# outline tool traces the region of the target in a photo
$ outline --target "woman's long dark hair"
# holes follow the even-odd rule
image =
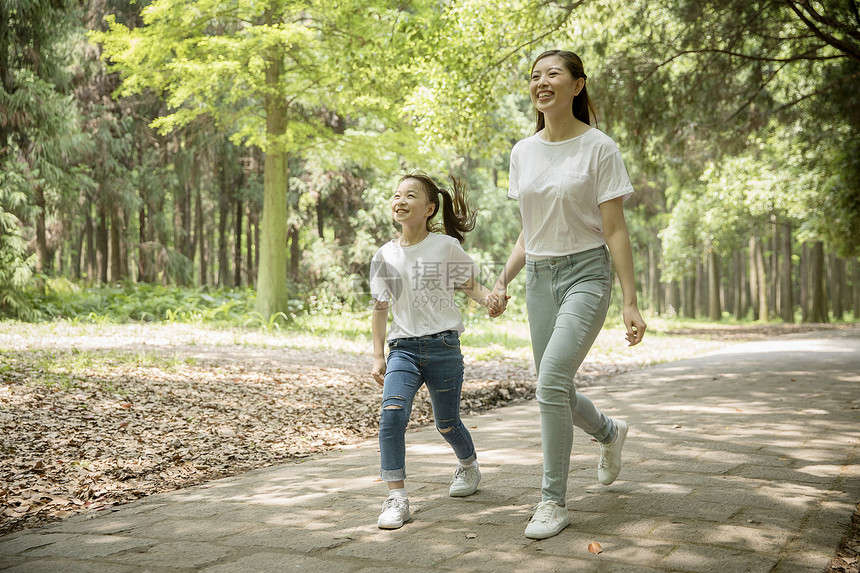
[[[580,78],[587,80],[583,64],[579,56],[573,52],[561,50],[549,50],[539,55],[534,62],[532,66],[532,72],[539,61],[545,57],[554,56],[560,57],[564,62],[566,67],[570,72],[574,79]],[[592,103],[588,95],[587,86],[583,86],[581,92],[573,99],[572,108],[574,117],[586,124],[591,125],[590,116],[595,116],[595,124],[596,122],[596,114]],[[545,127],[545,120],[544,115],[541,111],[536,111],[536,133]]]
[[[443,224],[445,233],[463,243],[466,233],[474,229],[477,212],[472,210],[467,203],[464,186],[459,180],[451,176],[452,186],[450,190],[438,187],[430,177],[421,172],[404,175],[399,182],[409,179],[417,180],[422,186],[426,194],[428,201],[434,204],[435,208],[427,221],[427,230],[432,233],[438,226],[431,222],[439,210],[441,203]],[[440,200],[440,196],[444,198],[444,202]]]

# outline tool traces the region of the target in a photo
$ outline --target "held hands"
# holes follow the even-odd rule
[[[374,363],[373,368],[371,374],[373,378],[380,386],[384,386],[384,377],[386,370],[386,361],[384,357],[374,357]]]
[[[494,290],[487,298],[487,307],[489,318],[496,318],[505,312],[507,303],[511,296],[506,294],[506,289],[497,286]]]
[[[641,342],[644,336],[647,326],[642,318],[637,306],[635,305],[625,306],[623,310],[623,320],[627,330],[625,337],[631,347]]]

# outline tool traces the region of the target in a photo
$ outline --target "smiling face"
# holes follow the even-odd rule
[[[428,200],[427,194],[419,180],[411,178],[406,178],[399,183],[391,202],[391,208],[394,221],[405,227],[417,228],[426,227],[427,219],[435,212],[436,206]]]
[[[585,78],[575,78],[566,65],[564,59],[557,55],[550,55],[538,60],[533,67],[529,88],[530,96],[533,104],[537,110],[545,114],[556,114],[560,112],[567,112],[572,113],[573,98],[578,95],[585,85]]]

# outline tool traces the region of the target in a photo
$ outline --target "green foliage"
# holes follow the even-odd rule
[[[30,302],[42,320],[67,319],[89,322],[123,323],[130,321],[153,322],[199,322],[233,324],[243,321],[253,308],[253,292],[227,289],[210,290],[204,289],[184,289],[154,285],[130,284],[118,287],[84,287],[65,279],[46,279],[44,293],[29,292]]]
[[[638,276],[644,275],[645,249],[663,239],[663,281],[688,276],[708,248],[725,255],[741,247],[771,219],[791,221],[796,239],[826,241],[829,249],[845,256],[860,254],[860,67],[850,55],[856,40],[845,34],[846,5],[826,0],[829,22],[817,22],[830,36],[815,35],[789,6],[795,3],[591,0],[565,3],[536,0],[391,3],[383,0],[237,2],[229,5],[199,0],[112,4],[100,30],[87,37],[104,48],[105,62],[83,36],[78,10],[63,0],[49,4],[27,0],[0,7],[10,43],[1,66],[9,71],[0,99],[0,314],[34,320],[63,316],[92,321],[215,321],[273,329],[305,322],[321,333],[343,313],[366,311],[366,272],[373,251],[396,234],[387,204],[400,171],[420,168],[444,184],[449,173],[463,179],[479,220],[463,246],[481,265],[485,284],[492,283],[520,228],[516,203],[506,198],[508,153],[513,142],[533,131],[533,112],[526,91],[526,71],[534,56],[545,48],[568,48],[582,54],[601,128],[617,141],[637,191],[626,205]],[[270,270],[271,280],[287,290],[272,318],[251,313],[251,291],[178,290],[125,286],[94,289],[71,285],[81,292],[62,294],[50,265],[61,256],[62,274],[79,276],[84,229],[119,233],[120,250],[99,245],[98,261],[124,249],[139,282],[230,284],[233,261],[216,260],[215,250],[229,251],[238,232],[259,233],[265,182],[270,187],[266,210],[282,228],[261,232],[262,244],[242,238],[243,266]],[[281,252],[288,229],[298,229],[297,276],[272,266],[262,251],[275,244],[278,264],[293,258]],[[41,274],[34,274],[37,228],[47,244]],[[288,169],[262,172],[279,162],[258,150],[289,152]],[[104,7],[93,4],[84,20],[100,20]],[[522,300],[522,278],[508,291]],[[241,215],[218,210],[223,203],[243,210]],[[244,215],[247,232],[229,227]],[[273,186],[287,195],[270,196]],[[271,207],[288,205],[283,215]]]
[[[22,166],[6,158],[0,165],[0,315],[23,319],[33,319],[36,315],[23,291],[29,286],[36,257],[28,254],[21,230],[22,225],[21,218],[27,219],[33,210],[27,199],[27,184],[22,172]]]

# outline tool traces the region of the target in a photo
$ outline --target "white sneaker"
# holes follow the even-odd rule
[[[556,535],[571,523],[568,510],[554,501],[542,501],[537,505],[536,510],[525,530],[525,537],[533,539],[545,539]]]
[[[379,517],[377,524],[380,529],[397,529],[410,519],[409,502],[407,498],[398,496],[390,496],[383,502],[382,511]]]
[[[622,420],[613,420],[616,426],[616,436],[613,442],[605,444],[601,444],[601,454],[598,469],[598,477],[601,484],[605,485],[609,485],[615,481],[621,470],[622,463],[621,460],[622,448],[628,432],[628,426],[626,422]]]
[[[481,478],[481,474],[476,461],[473,467],[464,467],[459,465],[455,471],[451,485],[449,489],[449,496],[454,497],[462,497],[471,495],[475,493]]]

